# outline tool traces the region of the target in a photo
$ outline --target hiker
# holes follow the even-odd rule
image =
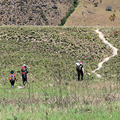
[[[27,81],[27,73],[28,73],[26,65],[24,64],[22,67],[21,71],[22,73],[22,78],[23,84],[25,87],[25,85]]]
[[[17,82],[16,78],[16,74],[15,76],[13,69],[10,73],[12,74],[9,74],[9,78],[8,78],[11,84],[11,87],[14,88],[15,79]]]
[[[77,64],[76,62],[76,70],[78,74],[78,81],[80,81],[80,75],[81,77],[81,82],[83,79],[84,70],[83,65],[82,63],[79,59]]]

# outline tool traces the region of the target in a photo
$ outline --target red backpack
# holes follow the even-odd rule
[[[22,66],[22,74],[25,74],[25,66]]]

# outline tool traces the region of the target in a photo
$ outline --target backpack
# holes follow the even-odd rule
[[[84,65],[81,64],[77,65],[76,69],[78,70],[76,71],[82,71],[83,66]]]
[[[21,69],[22,73],[23,74],[27,74],[28,72],[25,66],[22,66],[22,71]]]
[[[11,81],[15,80],[15,76],[12,74],[11,73],[9,80],[10,81]]]

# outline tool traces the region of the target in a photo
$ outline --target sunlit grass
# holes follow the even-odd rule
[[[119,107],[119,102],[120,98],[119,93],[119,81],[116,77],[116,72],[114,72],[114,76],[108,72],[112,69],[108,60],[105,70],[101,69],[97,72],[101,71],[102,78],[97,78],[92,72],[97,66],[100,61],[102,61],[105,56],[109,56],[112,54],[112,50],[103,43],[99,38],[95,32],[95,28],[83,27],[79,28],[79,27],[27,27],[9,27],[0,27],[1,34],[0,37],[0,65],[0,77],[1,75],[0,84],[0,98],[1,106],[0,105],[1,114],[0,115],[2,119],[14,119],[14,116],[21,120],[24,119],[33,119],[37,120],[38,119],[71,119],[81,119],[87,120],[90,116],[90,120],[94,118],[97,120],[99,116],[101,120],[104,118],[109,119],[114,119],[116,111],[116,119],[118,119]],[[17,86],[22,86],[22,80],[20,72],[22,64],[26,64],[30,67],[28,75],[28,82],[24,88],[18,90]],[[78,59],[82,61],[85,69],[84,80],[79,82],[77,80],[77,74],[75,68],[75,64]],[[10,70],[14,70],[18,80],[15,84],[14,89],[11,89],[10,83],[7,81]],[[115,61],[119,60],[119,52],[117,58]],[[119,34],[115,40],[115,41],[119,39]],[[117,69],[118,62],[115,66],[115,69]],[[110,41],[114,40],[111,37]],[[105,33],[106,35],[109,33]],[[110,117],[110,113],[112,116]]]

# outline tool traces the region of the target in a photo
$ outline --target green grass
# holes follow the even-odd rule
[[[105,28],[101,28],[101,30],[105,36],[105,37],[112,45],[118,49],[118,55],[112,58],[106,63],[103,64],[103,68],[99,71],[99,74],[102,70],[103,71],[102,74],[102,76],[108,78],[106,79],[118,80],[119,82],[120,78],[120,63],[119,65],[120,61],[120,29],[119,27],[111,28],[107,27]]]
[[[98,63],[102,61],[104,57],[112,55],[112,50],[101,41],[98,36],[94,30],[97,28],[87,27],[39,27],[15,26],[17,27],[9,26],[1,26],[0,29],[0,65],[0,89],[0,112],[0,118],[8,120],[17,119],[21,120],[25,119],[34,120],[52,120],[56,119],[60,120],[64,119],[67,120],[69,119],[74,120],[86,120],[91,119],[99,120],[108,119],[110,120],[115,119],[115,120],[119,119],[119,87],[119,81],[111,79],[110,68],[110,62],[108,61],[104,70],[101,68],[98,72],[103,71],[101,74],[103,78],[98,78],[91,72],[97,67]],[[26,64],[30,67],[28,75],[28,82],[25,87],[21,89],[17,89],[17,85],[18,86],[22,85],[22,80],[20,72],[22,64]],[[77,74],[75,70],[75,64],[78,59],[82,61],[85,69],[84,80],[80,82],[77,81]],[[11,70],[14,70],[18,80],[15,84],[15,88],[11,89],[10,83],[6,81]],[[119,48],[115,41],[119,40],[119,34],[112,44],[114,44]],[[118,69],[117,67],[119,64],[117,63],[114,69]],[[110,43],[114,40],[110,37]],[[104,28],[104,33],[108,28]],[[119,28],[115,28],[115,30],[119,30]],[[109,34],[109,31],[104,34]],[[119,53],[117,57],[119,58]],[[116,62],[115,58],[111,58],[115,60]]]
[[[43,120],[41,119],[46,120],[46,119],[53,120],[59,120],[63,119],[67,120],[71,119],[72,120],[76,119],[77,120],[86,120],[90,119],[99,120],[104,120],[106,119],[111,120],[116,119],[114,120],[119,120],[119,115],[120,111],[119,110],[112,112],[114,111],[110,108],[114,108],[111,106],[105,109],[103,107],[97,108],[90,107],[86,107],[83,109],[82,107],[80,108],[77,107],[73,109],[65,109],[63,110],[59,109],[53,110],[45,107],[41,105],[42,106],[38,106],[34,104],[28,106],[28,105],[19,104],[15,106],[13,105],[8,105],[7,108],[5,106],[0,108],[1,110],[1,115],[3,116],[1,120],[8,119],[6,120],[10,120],[15,119],[15,118],[20,120],[28,118],[31,120],[38,120],[36,119]],[[3,113],[2,109],[6,110]],[[6,117],[5,114],[5,113],[8,113]]]

